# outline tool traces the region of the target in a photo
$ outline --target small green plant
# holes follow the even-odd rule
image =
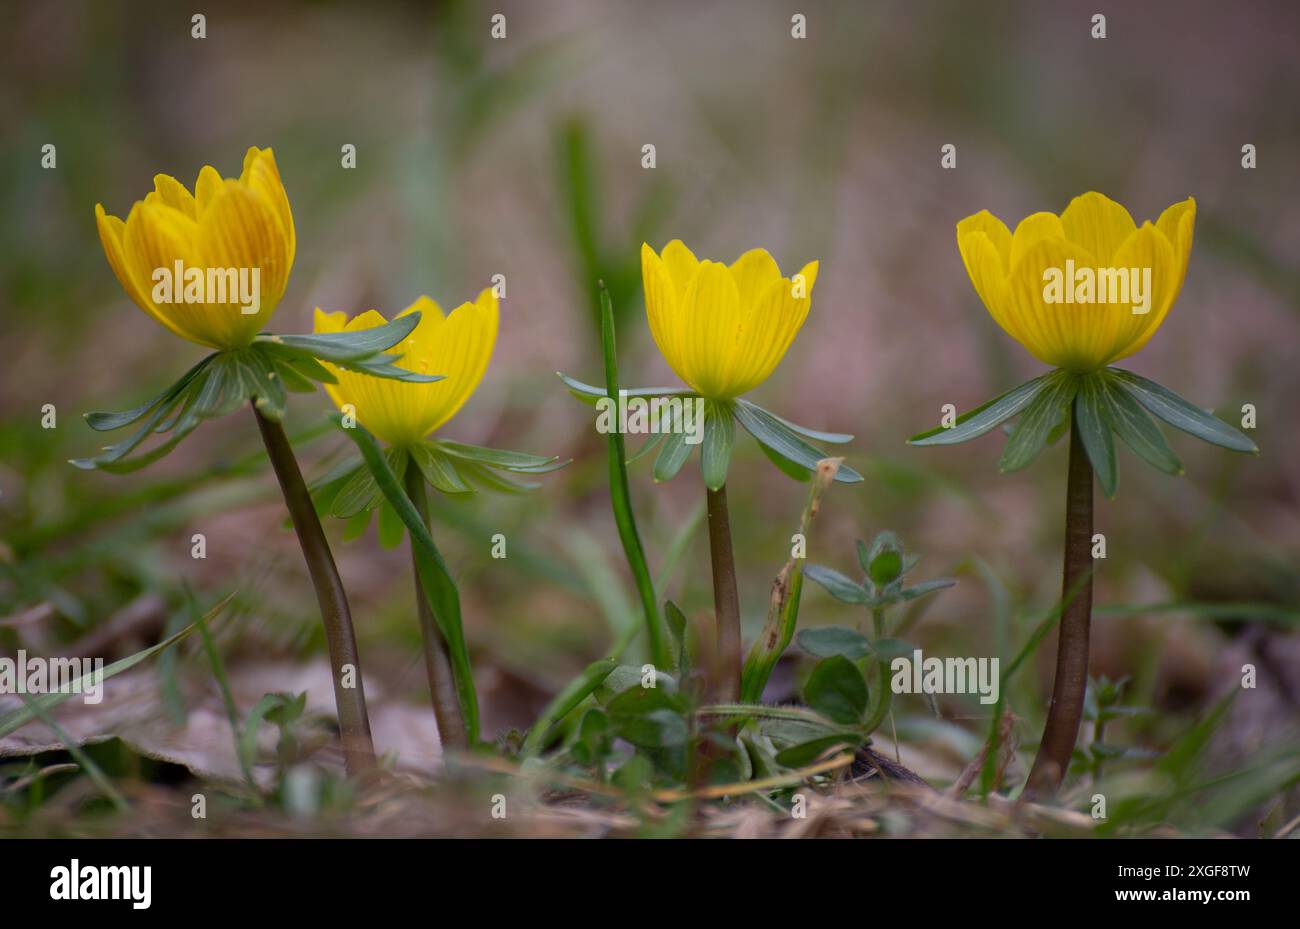
[[[1087,773],[1093,784],[1101,783],[1104,764],[1108,762],[1125,762],[1144,761],[1159,757],[1159,753],[1135,746],[1121,745],[1106,741],[1105,736],[1108,724],[1115,721],[1146,716],[1154,712],[1148,707],[1123,704],[1130,678],[1126,676],[1114,681],[1104,676],[1089,680],[1084,706],[1084,721],[1091,726],[1085,746],[1075,750],[1072,766],[1076,773]]]
[[[864,579],[860,583],[833,569],[818,565],[808,565],[804,574],[841,602],[862,607],[865,613],[855,627],[837,625],[801,630],[796,640],[802,650],[820,659],[804,685],[805,700],[811,707],[839,723],[853,725],[865,739],[882,724],[890,712],[892,690],[889,683],[889,668],[893,658],[911,656],[913,645],[889,637],[888,609],[912,601],[954,585],[955,579],[943,578],[905,586],[905,577],[915,566],[919,557],[907,554],[893,532],[881,531],[869,546],[859,539],[855,548]]]
[[[949,577],[908,585],[904,579],[917,562],[890,532],[882,532],[869,545],[857,544],[864,578],[859,583],[832,569],[809,565],[804,572],[840,601],[865,608],[861,623],[804,629],[795,638],[801,650],[816,661],[802,686],[803,705],[771,706],[757,702],[709,703],[710,686],[695,657],[709,649],[692,648],[688,618],[671,600],[664,604],[672,658],[668,674],[650,665],[622,665],[610,659],[592,664],[555,698],[524,741],[521,753],[528,765],[543,764],[580,773],[598,784],[610,784],[626,792],[625,799],[682,800],[682,785],[698,790],[720,784],[745,793],[749,782],[762,798],[781,807],[795,786],[844,764],[842,751],[863,747],[888,715],[890,706],[889,661],[912,651],[911,645],[888,637],[890,609],[954,585]],[[776,659],[786,650],[783,646],[774,649]],[[790,590],[778,580],[777,589]]]

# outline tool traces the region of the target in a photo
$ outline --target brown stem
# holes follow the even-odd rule
[[[285,499],[315,590],[325,629],[346,768],[349,775],[360,774],[374,767],[374,749],[366,706],[360,661],[349,607],[344,589],[318,517],[282,424],[264,417],[254,405],[254,411],[265,446]]]
[[[1093,562],[1091,554],[1093,526],[1093,474],[1077,426],[1073,421],[1071,430],[1066,505],[1062,606],[1053,694],[1038,754],[1029,775],[1025,793],[1031,797],[1048,797],[1057,791],[1068,770],[1083,713],[1088,674]]]
[[[707,490],[707,514],[714,593],[717,642],[715,659],[717,667],[716,679],[713,683],[715,698],[720,702],[733,702],[738,698],[741,678],[741,634],[738,595],[725,485],[717,490]]]
[[[467,732],[461,715],[449,658],[443,638],[427,600],[419,578],[417,563],[418,556],[413,545],[411,549],[418,619],[422,637],[424,658],[432,705],[443,747],[464,748],[468,746]],[[429,509],[423,475],[413,462],[408,462],[405,479],[406,491],[426,526],[430,527]]]

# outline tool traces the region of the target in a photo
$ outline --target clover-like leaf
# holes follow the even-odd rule
[[[924,582],[902,589],[899,594],[900,598],[905,601],[910,601],[918,599],[941,590],[955,586],[958,582],[952,578],[942,578]]]
[[[804,696],[808,705],[832,721],[843,724],[853,724],[861,721],[867,707],[868,693],[865,680],[856,665],[843,655],[834,655],[816,664],[804,687]]]
[[[818,658],[827,658],[837,655],[853,660],[858,660],[872,653],[871,643],[862,634],[851,628],[843,626],[823,626],[799,631],[796,638],[798,645],[806,652]]]
[[[835,570],[820,565],[810,564],[804,568],[804,575],[821,586],[837,599],[847,603],[864,604],[868,599],[868,593],[863,587]]]

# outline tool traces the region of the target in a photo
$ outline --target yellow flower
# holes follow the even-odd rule
[[[819,262],[808,263],[793,279],[783,278],[775,261],[764,248],[749,250],[730,266],[707,260],[701,261],[679,240],[671,241],[658,256],[647,243],[642,246],[642,266],[649,326],[660,351],[676,374],[702,396],[715,400],[741,396],[766,380],[784,356],[807,317]]]
[[[1154,225],[1148,220],[1139,229],[1125,207],[1094,191],[1075,198],[1060,216],[1043,211],[1021,220],[1013,235],[1004,223],[986,210],[962,220],[957,226],[958,247],[975,289],[995,321],[1034,356],[1050,365],[1078,372],[1092,371],[1138,352],[1161,326],[1183,284],[1193,238],[1196,204],[1192,197],[1166,208]],[[1121,275],[1102,269],[1121,269]]]
[[[211,165],[201,168],[193,194],[176,179],[162,173],[154,177],[155,190],[133,205],[125,222],[96,205],[95,212],[102,245],[113,271],[132,300],[175,334],[194,342],[224,351],[246,346],[270,317],[283,294],[295,256],[296,239],[289,203],[271,149],[249,148],[239,179],[223,179]]]
[[[418,311],[423,315],[415,330],[388,352],[402,356],[396,366],[423,374],[444,376],[443,380],[431,383],[404,382],[343,370],[329,363],[324,364],[338,379],[338,385],[324,385],[338,407],[352,403],[360,424],[395,447],[416,444],[453,417],[473,393],[485,373],[497,336],[499,308],[493,289],[484,289],[473,303],[463,303],[446,316],[436,302],[424,295],[397,317]],[[344,312],[326,313],[317,308],[314,328],[316,333],[353,332],[374,328],[387,322],[381,314],[371,309],[348,321]]]

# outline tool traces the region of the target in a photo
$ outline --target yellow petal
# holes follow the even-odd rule
[[[446,315],[438,303],[428,296],[422,295],[411,305],[398,314],[397,319],[418,311],[421,315],[421,324],[400,344],[405,350],[426,354],[433,352],[436,348],[440,326],[429,324],[426,320],[443,320]]]
[[[404,414],[400,393],[394,389],[399,383],[342,369],[330,363],[322,363],[338,379],[335,385],[326,385],[327,392],[343,412],[354,414],[363,426],[385,441],[392,443],[404,439]],[[347,321],[345,313],[325,313],[318,310],[315,316],[315,331],[319,333],[344,331],[353,332],[383,325],[386,321],[382,315],[373,310],[366,311]]]
[[[248,151],[240,181],[264,197],[271,206],[280,222],[282,233],[287,239],[285,251],[290,268],[296,255],[296,234],[288,197],[281,180],[272,149],[260,150],[254,147]]]
[[[346,393],[355,407],[359,419],[368,429],[393,444],[405,437],[409,415],[401,403],[402,393],[396,389],[398,382],[331,367],[339,381],[340,391]],[[375,309],[369,309],[358,314],[345,322],[341,331],[353,333],[383,326],[389,321]],[[388,353],[400,357],[403,353],[406,339],[389,349]]]
[[[485,373],[495,342],[499,317],[499,306],[493,290],[487,289],[472,303],[465,303],[444,317],[436,302],[423,296],[398,316],[420,311],[421,319],[415,330],[389,351],[402,357],[395,363],[403,369],[444,376],[443,380],[432,383],[407,383],[343,370],[327,364],[340,383],[326,386],[337,405],[352,404],[360,423],[391,445],[408,445],[419,441],[451,419],[471,396]],[[370,309],[344,324],[340,314],[316,313],[316,331],[359,331],[385,324],[384,316]]]
[[[1115,304],[1111,310],[1116,314],[1116,335],[1106,360],[1107,364],[1129,356],[1140,350],[1163,323],[1176,298],[1182,270],[1174,248],[1161,230],[1147,221],[1117,252],[1114,259],[1114,266],[1120,268],[1151,269],[1151,287],[1149,310],[1146,314],[1133,314],[1131,301]]]
[[[216,169],[209,165],[201,169],[196,181],[195,190],[196,207],[199,215],[203,213],[214,198],[223,189],[224,181]]]
[[[330,334],[342,331],[347,319],[344,311],[326,312],[317,307],[314,312],[314,323],[313,332],[321,334]]]
[[[1128,211],[1121,205],[1098,192],[1089,192],[1073,199],[1061,216],[1061,220],[1067,239],[1089,252],[1094,258],[1093,264],[1099,266],[1109,266],[1113,255],[1137,227]]]
[[[221,191],[213,195],[202,210],[198,238],[203,267],[259,271],[259,307],[257,313],[244,313],[237,295],[223,304],[214,303],[209,306],[214,328],[223,331],[224,347],[233,348],[246,344],[271,317],[286,288],[290,269],[289,243],[271,204],[256,192],[234,180],[226,180]]]
[[[1184,278],[1191,249],[1196,204],[1192,198],[1167,208],[1156,224],[1146,223],[1138,229],[1124,206],[1092,191],[1074,199],[1059,218],[1043,212],[1025,218],[1011,237],[987,212],[965,219],[958,227],[959,248],[970,277],[988,309],[1003,329],[1043,362],[1072,370],[1091,370],[1128,356],[1141,349],[1159,328],[1176,299]],[[1058,273],[1062,289],[1059,302],[1047,303],[1045,271]],[[1010,273],[1005,281],[999,280],[999,255],[1010,262]],[[1084,275],[1092,275],[1092,293],[1080,292]],[[1138,300],[1132,287],[1150,286],[1144,300]],[[1134,305],[1149,306],[1148,312],[1133,313]],[[1075,303],[1071,298],[1090,297],[1089,302]]]
[[[1069,260],[1077,267],[1092,267],[1092,255],[1075,243],[1061,239],[1042,239],[1030,248],[1013,267],[1008,283],[1004,328],[1032,354],[1047,364],[1072,370],[1090,370],[1105,362],[1107,348],[1113,341],[1115,334],[1115,317],[1106,306],[1093,303],[1048,302],[1045,296],[1045,270],[1054,269],[1063,273]],[[1067,279],[1063,286],[1073,288],[1073,282]]]
[[[736,285],[741,305],[748,306],[767,292],[771,286],[780,280],[782,276],[778,266],[766,249],[756,248],[745,253],[730,266]]]
[[[675,286],[677,296],[679,301],[684,297],[687,290],[699,267],[699,262],[694,254],[679,240],[672,240],[663,250],[661,258]]]
[[[343,331],[347,321],[347,315],[344,311],[328,312],[318,307],[314,309],[313,320],[313,332],[319,334],[333,334]],[[338,384],[327,384],[322,385],[335,403],[341,409],[344,404],[349,402]],[[337,377],[342,373],[340,369],[331,364],[322,362],[325,368]]]
[[[718,398],[732,396],[741,375],[739,369],[743,363],[737,342],[741,323],[738,289],[727,265],[706,260],[701,262],[687,289],[683,301],[685,318],[683,351],[687,371],[679,372],[701,395]]]
[[[739,396],[755,388],[769,377],[786,354],[806,319],[810,308],[813,289],[817,278],[819,263],[813,260],[791,279],[778,279],[772,282],[761,299],[742,309],[742,325],[736,342],[741,360],[729,396]]]
[[[198,256],[196,223],[177,210],[158,203],[138,202],[128,216],[122,240],[128,268],[137,288],[148,297],[147,310],[172,331],[192,341],[214,348],[223,348],[223,328],[214,326],[205,305],[184,303],[176,293],[173,302],[154,301],[155,271],[164,271],[173,277],[177,261],[184,269],[204,266]],[[183,289],[184,281],[173,281],[174,288]]]
[[[1172,205],[1163,212],[1156,223],[1157,227],[1170,243],[1173,248],[1175,262],[1178,268],[1174,293],[1175,300],[1184,282],[1192,247],[1196,214],[1196,201],[1190,197],[1185,200]]]
[[[682,347],[685,325],[675,284],[663,261],[648,244],[643,244],[641,252],[643,279],[648,323],[653,337],[662,355],[677,376],[689,383],[685,373],[687,369],[685,357]]]
[[[95,210],[96,222],[102,245],[111,268],[130,299],[165,325],[172,327],[153,305],[148,296],[149,291],[141,288],[130,269],[124,246],[125,224],[119,217],[107,215],[101,204],[96,204]]]
[[[444,374],[445,381],[420,386],[426,393],[424,400],[428,422],[424,434],[434,431],[451,419],[471,396],[484,376],[494,348],[499,322],[499,305],[493,289],[484,289],[474,303],[464,303],[442,319],[430,317],[430,326],[438,337],[432,341],[432,351],[427,362],[428,373]]]
[[[180,211],[190,219],[196,219],[196,201],[187,188],[173,177],[163,174],[159,174],[154,176],[155,193],[159,201],[165,205]]]
[[[962,242],[965,237],[984,232],[998,257],[1003,277],[1010,272],[1012,235],[1005,223],[985,209],[978,213],[961,220],[957,225],[957,234],[959,250],[963,250]]]
[[[958,249],[968,274],[977,293],[988,311],[1003,328],[1011,333],[1012,327],[1006,313],[1006,293],[1013,239],[1012,234],[1001,221],[986,210],[964,219],[957,226]]]
[[[206,165],[199,173],[193,194],[169,174],[155,175],[154,189],[132,208],[124,224],[97,207],[96,220],[109,262],[131,299],[178,335],[224,351],[245,346],[268,319],[286,288],[296,249],[292,217],[271,149],[249,148],[239,180],[223,180],[215,168]],[[171,295],[156,287],[155,272],[161,269],[173,277],[179,261],[181,276]],[[244,292],[251,286],[250,273],[256,271],[258,313],[242,313],[253,296]],[[200,272],[204,285],[200,294],[186,286],[186,276]]]
[[[1011,248],[1011,268],[1034,245],[1044,239],[1052,238],[1065,239],[1066,235],[1061,219],[1051,212],[1038,212],[1027,217],[1018,224],[1012,239]]]
[[[747,252],[729,266],[708,260],[699,261],[679,239],[665,246],[662,257],[644,243],[641,256],[648,320],[653,337],[668,364],[681,379],[706,398],[727,399],[738,396],[762,383],[780,362],[806,318],[819,265],[812,261],[791,279],[782,278],[779,267],[767,251],[758,247]]]
[[[250,146],[246,151],[239,180],[244,183],[248,182],[252,168],[255,163],[263,154],[263,150],[256,146]]]
[[[354,332],[367,330],[385,325],[387,321],[383,315],[374,309],[370,309],[350,319],[344,327],[345,332]]]

